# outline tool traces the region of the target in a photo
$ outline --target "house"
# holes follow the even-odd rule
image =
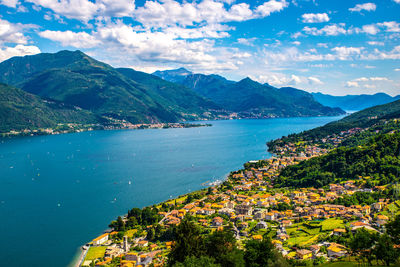
[[[242,215],[252,215],[252,211],[253,211],[252,207],[250,205],[246,205],[242,204],[241,205],[237,205],[235,208],[236,213]]]
[[[137,242],[137,245],[140,247],[144,247],[148,246],[148,241],[144,240],[141,240]]]
[[[125,255],[125,259],[128,261],[133,261],[138,262],[139,260],[139,258],[138,253],[134,252],[130,252]]]
[[[379,227],[381,227],[385,224],[386,224],[389,219],[387,216],[383,215],[377,215],[377,221],[376,221]]]
[[[316,255],[320,250],[320,246],[316,245],[311,245],[309,248],[310,252],[311,250],[313,254]]]
[[[312,257],[312,251],[305,249],[300,249],[296,251],[296,257],[301,260],[303,260],[308,259]]]
[[[254,235],[252,236],[253,240],[261,240],[264,238],[260,235]]]
[[[100,245],[107,241],[108,241],[109,237],[109,235],[110,234],[106,233],[102,235],[101,235],[93,240],[93,245],[96,246]]]
[[[119,248],[111,246],[107,247],[107,248],[105,252],[105,257],[107,257],[112,258],[117,256],[123,252],[123,250]]]
[[[257,220],[264,219],[265,215],[265,211],[260,210],[254,213],[254,219]]]
[[[206,215],[211,215],[215,213],[215,210],[214,209],[206,208],[204,210],[203,208],[203,213]]]
[[[383,208],[384,204],[385,203],[379,202],[373,204],[373,208],[377,211],[379,211]]]
[[[270,212],[266,214],[265,219],[268,220],[275,220],[276,219],[275,214],[275,213]]]
[[[212,225],[217,227],[222,226],[223,222],[223,219],[222,218],[218,216],[219,217],[214,217],[212,221]]]
[[[122,260],[121,261],[121,267],[135,267],[136,265],[136,261]]]
[[[104,266],[111,262],[112,260],[112,258],[107,258],[103,261],[99,262],[97,262],[95,266],[98,267]]]
[[[336,244],[332,244],[327,248],[328,256],[331,257],[336,258],[346,256],[346,251],[343,246]]]
[[[333,230],[333,234],[337,236],[340,236],[346,233],[346,229],[338,228]]]
[[[257,229],[267,229],[268,227],[267,223],[263,221],[260,221],[260,223],[259,221],[255,227]]]

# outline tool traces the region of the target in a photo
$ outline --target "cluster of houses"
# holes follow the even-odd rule
[[[338,134],[334,134],[326,137],[319,140],[309,141],[304,141],[293,143],[290,142],[286,144],[283,144],[274,148],[274,154],[290,157],[311,157],[318,156],[324,154],[328,152],[328,148],[327,147],[339,145],[341,142],[351,136],[364,131],[364,129],[356,127],[358,128],[353,128],[346,131],[343,131]]]

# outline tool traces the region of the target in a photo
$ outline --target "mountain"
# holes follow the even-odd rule
[[[16,130],[55,127],[60,123],[89,124],[100,123],[101,119],[89,112],[76,107],[70,106],[57,102],[43,99],[39,97],[26,92],[20,89],[3,84],[0,84],[0,132],[7,132],[11,130]]]
[[[301,133],[289,135],[288,137],[284,137],[268,143],[269,148],[272,150],[277,143],[282,141],[286,143],[291,142],[296,142],[302,140],[311,140],[323,138],[333,134],[340,134],[340,132],[359,127],[362,128],[366,128],[378,123],[383,120],[391,119],[396,118],[400,118],[400,99],[395,101],[387,104],[371,107],[357,112],[343,118],[343,119],[333,122],[327,124],[323,126],[312,129]]]
[[[172,82],[179,83],[185,79],[188,75],[192,74],[193,73],[184,68],[178,68],[180,69],[161,71],[157,71],[152,74],[166,80]]]
[[[319,93],[312,93],[312,94],[316,101],[326,106],[333,107],[339,107],[343,109],[343,110],[354,111],[360,110],[374,106],[389,103],[394,101],[400,99],[400,95],[395,97],[393,97],[384,93],[379,93],[372,95],[365,95],[367,94],[357,95],[335,96]]]
[[[266,84],[261,84],[248,78],[246,78],[238,82],[230,81],[218,75],[214,75],[194,74],[184,69],[176,69],[178,70],[158,71],[153,74],[162,78],[179,83],[192,89],[199,94],[211,100],[225,109],[231,111],[244,114],[251,117],[284,117],[307,116],[336,115],[345,114],[340,108],[334,108],[326,107],[315,101],[311,94],[304,91],[293,88],[287,87],[279,89]]]
[[[128,76],[129,71],[119,70],[96,60],[79,51],[61,51],[55,54],[45,53],[31,56],[15,57],[0,63],[0,81],[20,88],[30,93],[46,98],[52,99],[74,105],[90,111],[100,116],[105,116],[120,119],[124,119],[132,123],[174,122],[184,120],[191,120],[204,118],[203,113],[208,112],[211,107],[215,109],[216,105],[198,95],[188,88],[161,81],[154,82],[157,77],[144,73]],[[134,77],[138,78],[137,82]]]

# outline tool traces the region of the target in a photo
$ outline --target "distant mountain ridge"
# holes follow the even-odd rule
[[[340,115],[346,113],[339,108],[333,108],[324,106],[319,103],[307,92],[297,89],[288,87],[279,89],[267,84],[261,84],[248,78],[246,78],[238,82],[230,81],[219,75],[215,75],[195,74],[183,68],[175,70],[159,71],[154,72],[153,74],[167,80],[179,83],[192,89],[199,94],[209,99],[227,110],[233,111],[238,113],[245,114],[250,117],[284,117],[307,116],[317,116]]]
[[[363,95],[356,95],[336,96],[319,93],[312,93],[315,100],[326,106],[333,107],[338,107],[344,110],[351,111],[356,111],[378,105],[386,104],[394,101],[400,99],[400,95],[393,97],[387,94],[383,93],[378,93],[371,95],[361,94]]]

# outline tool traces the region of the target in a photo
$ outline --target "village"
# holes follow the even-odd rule
[[[323,262],[336,260],[350,255],[350,249],[341,243],[341,238],[364,228],[369,231],[381,233],[390,217],[400,211],[400,201],[392,201],[384,197],[369,205],[337,205],[334,201],[344,196],[350,196],[358,192],[377,193],[384,191],[386,186],[366,186],[369,177],[362,177],[321,188],[302,188],[296,189],[274,188],[274,180],[282,169],[307,159],[327,153],[327,149],[309,143],[307,144],[288,144],[277,149],[277,154],[290,156],[275,156],[265,160],[247,162],[243,170],[232,172],[224,183],[200,191],[194,199],[187,195],[159,204],[157,228],[167,229],[178,225],[187,216],[191,216],[199,226],[210,231],[217,231],[227,227],[233,231],[240,246],[248,239],[261,240],[266,236],[270,237],[275,247],[284,257],[301,261],[319,259]],[[165,266],[167,256],[173,245],[172,241],[150,241],[147,234],[155,225],[149,225],[138,229],[131,229],[121,233],[113,231],[104,234],[95,239],[85,247],[87,253],[82,266],[114,266],[128,267],[133,266]],[[326,138],[321,141],[337,144],[349,136],[361,131],[361,129],[352,129],[337,136]],[[113,238],[119,234],[121,238]]]

